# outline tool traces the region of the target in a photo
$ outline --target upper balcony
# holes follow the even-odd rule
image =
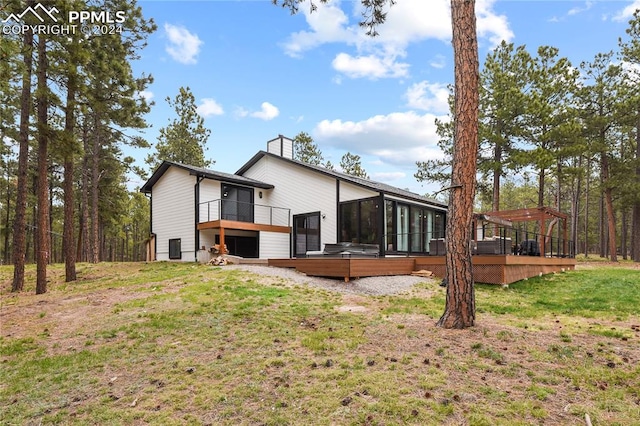
[[[278,232],[291,233],[291,218],[290,209],[257,204],[226,199],[217,199],[199,203],[198,218],[198,229],[212,229],[221,228]]]

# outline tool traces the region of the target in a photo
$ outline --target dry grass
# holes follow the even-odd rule
[[[442,330],[434,325],[443,308],[444,290],[429,280],[405,294],[393,296],[344,295],[241,272],[188,264],[81,264],[78,283],[63,284],[60,266],[51,267],[49,294],[34,296],[31,288],[20,294],[8,293],[11,268],[1,267],[0,412],[2,424],[103,424],[356,425],[427,424],[476,425],[583,424],[586,413],[594,424],[640,425],[640,312],[637,303],[640,286],[640,271],[605,265],[516,284],[507,289],[479,285],[477,290],[478,326],[464,331]]]

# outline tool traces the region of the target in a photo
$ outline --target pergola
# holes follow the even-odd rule
[[[500,224],[501,221],[518,222],[526,222],[537,221],[539,225],[539,233],[543,236],[542,245],[540,252],[540,256],[545,256],[545,246],[547,242],[547,220],[551,219],[552,223],[549,227],[549,231],[553,230],[554,222],[560,221],[562,227],[564,251],[566,251],[567,231],[567,223],[568,215],[550,207],[545,207],[528,208],[488,212],[477,215],[478,219],[485,220],[489,222]]]

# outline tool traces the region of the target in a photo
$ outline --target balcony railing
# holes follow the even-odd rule
[[[286,208],[276,207],[225,199],[217,199],[199,203],[199,223],[221,220],[225,220],[245,222],[258,224],[290,227],[290,209]]]

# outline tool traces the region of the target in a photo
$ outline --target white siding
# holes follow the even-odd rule
[[[272,157],[264,156],[243,175],[272,184],[276,187],[271,190],[264,190],[262,204],[278,207],[287,207],[291,209],[291,218],[297,214],[316,212],[320,211],[326,218],[321,220],[321,246],[328,243],[335,243],[337,231],[336,202],[336,180],[298,165]],[[280,211],[274,210],[274,215],[283,213]],[[261,250],[260,257],[266,257]]]
[[[340,181],[340,200],[341,202],[374,197],[379,195],[379,192],[368,189],[344,181]]]
[[[169,239],[181,238],[182,261],[195,261],[194,232],[195,222],[194,199],[194,186],[196,181],[194,176],[189,175],[189,172],[175,167],[170,167],[154,185],[152,189],[152,204],[153,226],[152,232],[156,234],[157,248],[157,260],[169,260]]]
[[[260,258],[266,259],[267,258],[290,258],[290,234],[269,232],[262,231],[264,232],[260,232],[259,243],[259,250]]]
[[[201,246],[205,246],[205,249],[208,250],[215,244],[215,238],[218,233],[218,231],[216,230],[210,229],[200,230],[200,244]]]
[[[293,158],[293,140],[281,136],[272,140],[267,143],[267,152],[280,156],[285,157],[291,159]]]

